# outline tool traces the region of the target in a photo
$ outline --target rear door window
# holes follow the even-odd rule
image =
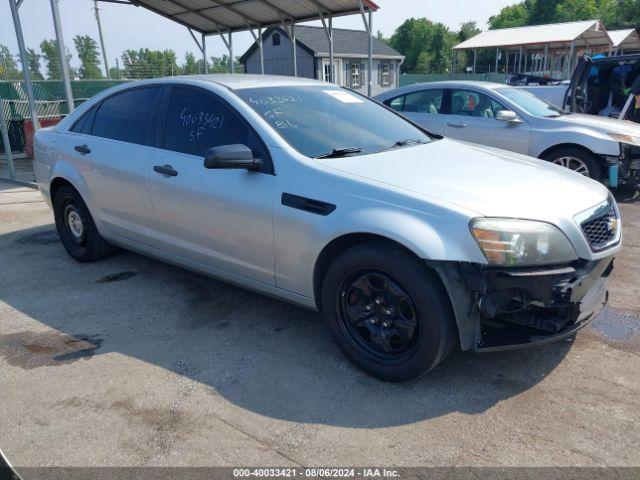
[[[153,112],[160,87],[145,87],[143,88],[136,88],[119,93],[105,99],[97,110],[93,124],[92,134],[96,136],[126,142],[144,145],[149,145],[149,129]]]
[[[166,115],[164,149],[204,157],[208,149],[217,146],[235,144],[243,144],[250,148],[256,157],[266,159],[267,154],[257,135],[240,114],[228,104],[214,94],[197,88],[173,87]]]
[[[407,94],[404,103],[404,112],[415,113],[423,113],[436,115],[441,114],[444,94],[444,89],[434,89],[432,90],[427,90],[419,91]]]

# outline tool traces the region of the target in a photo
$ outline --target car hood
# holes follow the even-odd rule
[[[587,126],[592,128],[596,128],[604,132],[621,133],[629,135],[640,136],[640,126],[636,123],[626,120],[621,121],[613,118],[592,115],[580,114],[571,114],[552,119],[556,121],[574,125]]]
[[[454,205],[482,216],[490,216],[534,219],[552,222],[560,217],[569,218],[605,200],[609,191],[597,182],[553,164],[522,155],[469,143],[443,139],[424,145],[398,149],[369,155],[318,160],[322,165],[350,174],[411,192],[416,196],[432,201]]]

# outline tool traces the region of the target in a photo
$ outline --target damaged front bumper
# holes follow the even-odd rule
[[[512,349],[553,342],[570,336],[588,324],[606,303],[608,298],[607,284],[609,276],[613,269],[613,256],[596,261],[577,261],[567,266],[548,268],[499,268],[468,264],[431,265],[438,272],[451,298],[459,329],[462,350],[491,351]]]

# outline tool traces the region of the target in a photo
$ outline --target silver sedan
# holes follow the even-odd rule
[[[485,82],[450,81],[416,84],[387,92],[375,98],[431,132],[448,137],[529,155],[561,165],[596,180],[608,180],[610,186],[616,186],[620,183],[637,184],[640,178],[640,126],[634,123],[596,116],[570,113],[561,110],[526,91],[501,84]]]
[[[365,97],[336,86],[312,80],[241,75],[157,79],[118,86],[89,100],[55,127],[40,129],[35,135],[35,166],[39,189],[53,208],[60,240],[71,257],[80,262],[96,261],[113,253],[116,245],[322,312],[339,346],[355,364],[384,380],[408,380],[431,370],[457,345],[464,350],[493,350],[560,340],[585,326],[607,299],[607,281],[622,235],[617,206],[605,186],[565,169],[521,155],[430,136],[398,114]]]

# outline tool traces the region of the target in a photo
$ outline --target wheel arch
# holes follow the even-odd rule
[[[566,149],[574,149],[587,154],[593,158],[597,163],[599,170],[599,174],[597,178],[605,177],[607,174],[606,163],[601,156],[585,146],[573,143],[562,143],[548,148],[538,157],[543,160],[547,160],[545,158],[555,152]]]
[[[356,232],[342,235],[332,240],[322,249],[315,262],[313,272],[313,289],[315,304],[319,311],[321,310],[321,288],[322,282],[327,271],[333,260],[338,256],[347,250],[355,246],[367,243],[374,243],[385,244],[402,250],[421,261],[425,261],[412,250],[398,241],[379,234],[363,232]],[[428,268],[425,262],[425,267]]]
[[[589,154],[595,157],[598,157],[598,154],[595,153],[590,149],[582,145],[574,143],[563,143],[557,144],[549,147],[537,156],[540,159],[545,159],[545,157],[556,151],[562,150],[567,148],[571,148],[579,150]]]

